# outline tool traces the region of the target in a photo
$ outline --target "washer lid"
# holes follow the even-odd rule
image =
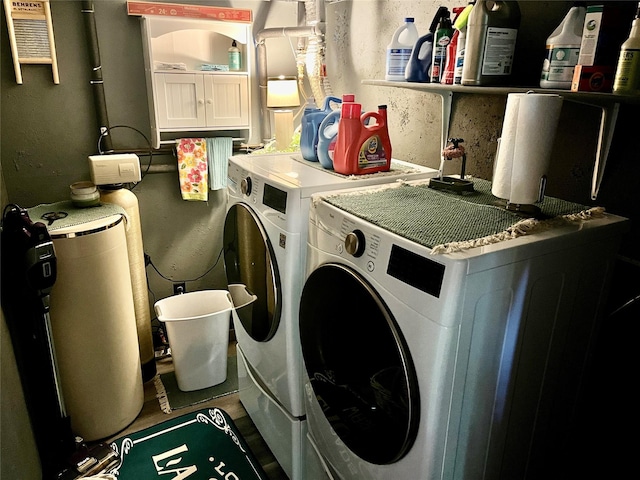
[[[375,464],[390,464],[398,461],[409,451],[417,435],[420,409],[417,377],[406,342],[394,318],[380,297],[364,279],[346,266],[330,263],[321,266],[312,272],[305,283],[300,304],[300,336],[305,365],[315,396],[332,428],[350,450],[363,460]]]
[[[282,304],[281,284],[275,255],[267,234],[259,219],[249,206],[243,203],[238,203],[230,206],[225,219],[223,242],[225,270],[229,289],[234,285],[241,285],[256,297],[249,308],[244,309],[237,314],[246,332],[257,342],[267,341],[274,336],[279,326]]]

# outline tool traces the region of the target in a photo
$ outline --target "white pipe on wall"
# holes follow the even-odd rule
[[[270,140],[271,136],[271,130],[267,107],[267,70],[266,49],[265,40],[270,38],[291,37],[300,37],[321,38],[323,33],[318,24],[311,26],[272,28],[264,29],[256,34],[257,62],[257,67],[259,84],[261,123],[261,131],[262,139],[266,141]]]
[[[319,101],[323,100],[325,96],[330,94],[330,86],[323,73],[324,55],[325,48],[324,39],[324,0],[304,0],[304,12],[299,8],[298,22],[305,22],[307,26],[262,29],[256,36],[257,60],[257,69],[259,82],[261,127],[261,133],[263,141],[269,141],[271,137],[271,128],[268,110],[266,106],[267,90],[267,65],[265,40],[269,38],[288,37],[299,37],[297,53],[298,73],[299,80],[302,76],[301,62],[306,67],[308,80],[311,87],[313,97]],[[305,37],[308,41],[304,42]]]

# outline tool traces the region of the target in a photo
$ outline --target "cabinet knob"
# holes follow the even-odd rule
[[[209,105],[212,105],[213,103],[212,99],[207,99],[206,103]]]
[[[202,99],[198,99],[198,104],[200,105],[204,105],[204,100]]]

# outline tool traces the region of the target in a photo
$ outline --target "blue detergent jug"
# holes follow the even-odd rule
[[[327,115],[320,124],[318,131],[317,158],[325,169],[333,169],[333,157],[338,130],[338,126],[341,112],[339,110],[335,110]]]
[[[310,98],[302,117],[301,122],[301,129],[300,146],[302,157],[306,160],[315,162],[319,161],[317,150],[319,141],[318,134],[319,127],[324,118],[333,111],[330,107],[331,102],[341,103],[341,99],[332,96],[327,96],[324,100],[323,107],[318,109],[312,97]]]
[[[411,55],[405,71],[405,79],[409,82],[415,82],[426,83],[430,82],[430,72],[429,72],[432,62],[433,40],[433,33],[429,32],[418,39],[411,53]]]
[[[431,80],[431,74],[430,70],[432,66],[434,36],[440,18],[448,11],[447,7],[438,7],[438,9],[429,28],[429,32],[418,39],[413,47],[410,58],[405,70],[405,81],[412,82],[429,83]]]

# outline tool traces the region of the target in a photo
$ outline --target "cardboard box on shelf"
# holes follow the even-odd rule
[[[603,66],[611,65],[615,66],[621,45],[624,41],[628,33],[628,29],[622,28],[629,23],[620,9],[614,6],[604,5],[587,6],[583,30],[578,64],[586,66],[604,65]]]
[[[611,92],[615,73],[615,69],[621,46],[628,34],[627,24],[630,28],[630,21],[627,17],[627,11],[616,6],[603,4],[604,5],[594,5],[587,7],[583,29],[579,58],[575,68],[571,87],[571,91]]]
[[[594,66],[576,65],[574,69],[574,73],[571,86],[571,91],[576,92],[580,91],[589,92],[597,92],[610,93],[612,90],[613,81],[615,70],[613,66]]]

